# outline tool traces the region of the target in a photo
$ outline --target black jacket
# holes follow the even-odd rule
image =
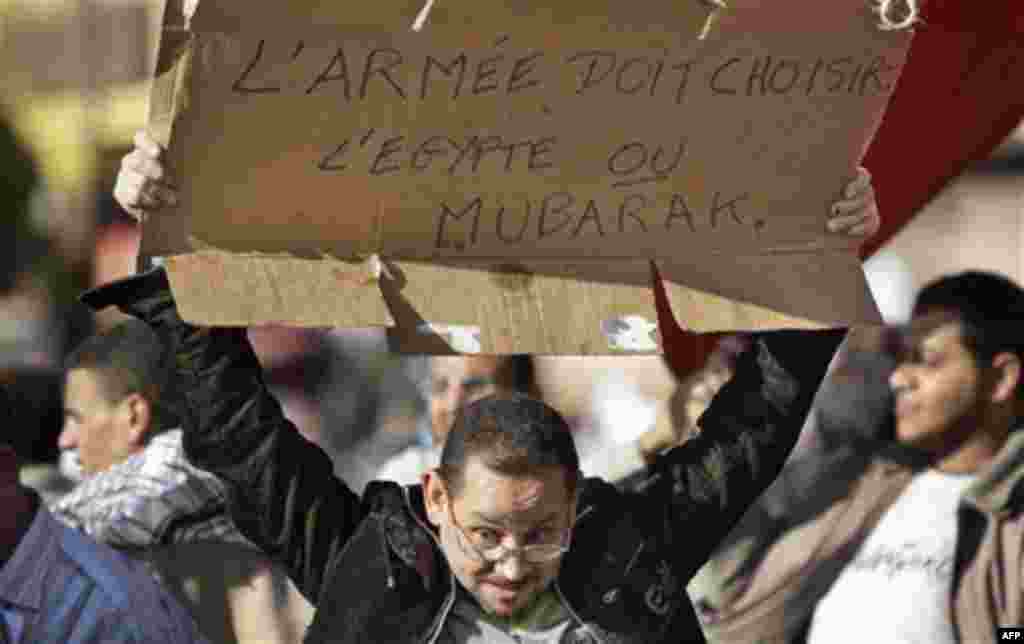
[[[241,532],[286,566],[296,585],[318,609],[306,642],[433,642],[454,602],[455,580],[431,534],[419,485],[403,488],[391,482],[372,482],[361,499],[334,475],[330,458],[298,433],[264,385],[260,367],[243,329],[193,327],[179,318],[162,268],[87,293],[82,300],[97,308],[112,304],[147,322],[176,347],[178,377],[184,400],[185,451],[195,465],[218,474],[230,488],[231,514]],[[701,420],[700,436],[663,454],[651,467],[642,493],[626,493],[599,479],[585,479],[571,551],[565,555],[555,589],[597,643],[640,643],[704,641],[685,586],[759,494],[773,481],[795,442],[815,392],[843,333],[782,331],[761,334],[738,362],[735,378],[720,391]]]

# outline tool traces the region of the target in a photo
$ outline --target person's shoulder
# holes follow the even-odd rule
[[[108,546],[94,541],[84,534],[54,521],[62,551],[78,573],[92,583],[94,592],[99,596],[93,604],[98,622],[108,624],[121,635],[132,635],[140,641],[172,641],[163,636],[170,632],[183,632],[194,630],[194,624],[172,595],[160,585],[143,561],[137,560]],[[160,635],[153,640],[148,634]],[[187,641],[203,641],[198,638]]]
[[[151,594],[157,590],[156,583],[143,564],[108,546],[100,543],[80,532],[64,525],[54,519],[53,524],[62,552],[68,561],[104,595],[112,607],[127,608],[143,596]]]

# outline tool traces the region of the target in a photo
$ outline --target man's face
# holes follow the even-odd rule
[[[132,396],[116,401],[109,400],[100,375],[92,369],[72,369],[67,373],[65,381],[65,418],[63,430],[59,438],[59,447],[63,450],[76,450],[84,472],[89,475],[95,474],[123,461],[141,448],[146,427],[142,427]]]
[[[500,539],[501,544],[515,548],[536,543],[559,541],[575,519],[575,504],[567,484],[564,469],[560,467],[545,468],[534,474],[513,477],[494,472],[474,457],[466,465],[463,490],[453,501],[447,494],[434,471],[428,476],[427,491],[429,517],[439,529],[441,547],[457,579],[486,612],[503,617],[511,616],[525,607],[556,578],[562,557],[543,563],[530,563],[518,552],[498,562],[488,562],[474,553],[467,539],[479,543],[486,539]]]
[[[441,444],[451,429],[456,412],[461,406],[506,389],[498,383],[496,378],[500,364],[500,358],[493,356],[461,356],[457,357],[436,357],[431,360],[430,411],[432,433],[435,444]]]
[[[895,394],[896,434],[899,442],[933,453],[942,453],[954,448],[976,429],[984,413],[985,397],[982,373],[962,340],[959,322],[944,314],[932,314],[914,319],[907,342],[906,354],[889,379]]]

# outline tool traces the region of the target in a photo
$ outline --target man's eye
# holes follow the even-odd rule
[[[501,539],[497,531],[486,528],[479,528],[474,530],[474,539],[481,545],[496,545],[500,543]]]

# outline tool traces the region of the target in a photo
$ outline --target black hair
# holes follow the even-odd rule
[[[105,331],[100,332],[83,341],[65,360],[65,371],[77,369],[89,370],[97,374],[103,388],[103,393],[109,402],[115,402],[133,394],[139,394],[149,403],[153,413],[153,431],[168,429],[176,422],[176,415],[173,411],[174,405],[169,403],[173,357],[157,334],[147,325],[139,320],[129,319]]]
[[[497,374],[497,379],[499,383],[514,391],[530,397],[540,398],[540,389],[537,381],[535,361],[531,355],[525,354],[513,354],[500,358]]]
[[[925,286],[917,297],[914,308],[914,316],[937,312],[944,312],[954,315],[960,323],[962,341],[980,367],[986,367],[996,355],[1004,352],[1013,353],[1024,363],[1024,290],[1010,279],[995,273],[980,271],[967,271],[937,279]],[[1018,385],[1018,396],[1024,399],[1024,378]]]
[[[458,497],[464,485],[464,469],[470,457],[476,457],[489,468],[501,474],[516,476],[532,473],[542,468],[558,466],[564,468],[569,492],[575,492],[579,479],[579,457],[568,425],[559,413],[541,401],[519,393],[504,393],[487,396],[462,407],[457,411],[454,423],[443,447],[439,472],[453,495]]]

